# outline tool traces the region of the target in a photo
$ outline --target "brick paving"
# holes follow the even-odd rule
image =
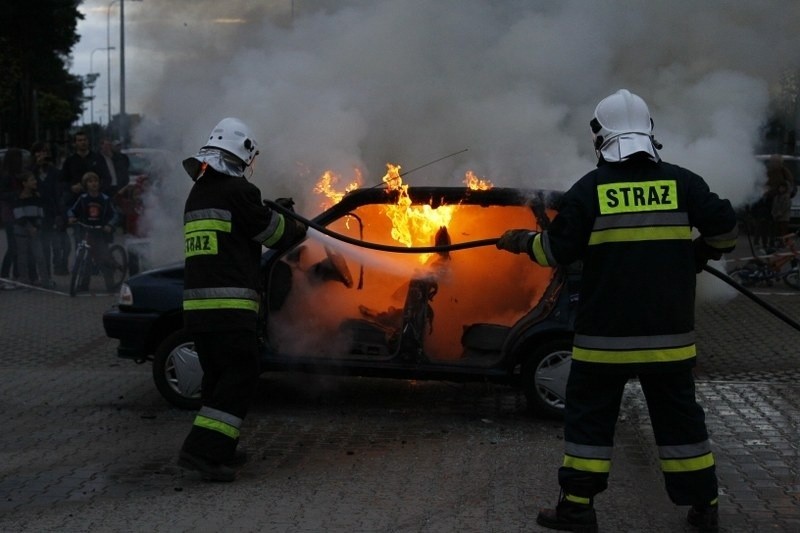
[[[243,429],[243,442],[252,457],[234,484],[206,483],[174,466],[176,453],[194,414],[170,407],[154,389],[150,366],[115,358],[115,342],[104,337],[100,316],[115,297],[101,294],[70,297],[48,291],[0,291],[0,402],[4,425],[0,438],[0,531],[63,532],[129,531],[432,532],[501,532],[544,531],[535,524],[536,510],[557,498],[556,474],[563,443],[560,424],[531,418],[524,410],[524,397],[512,388],[494,385],[270,374],[263,376],[258,400]],[[697,395],[706,408],[720,476],[722,531],[800,531],[800,363],[800,334],[743,297],[698,304],[699,361]],[[684,522],[685,508],[674,507],[665,495],[643,397],[636,383],[628,385],[618,428],[610,487],[596,501],[601,531],[691,532]],[[789,315],[800,318],[800,293],[764,289],[762,296]]]

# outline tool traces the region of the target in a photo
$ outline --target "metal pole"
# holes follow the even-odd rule
[[[119,89],[120,93],[120,137],[123,143],[123,146],[127,146],[127,126],[125,102],[125,59],[124,36],[124,0],[120,0],[120,85]]]
[[[125,56],[124,15],[124,0],[119,0],[120,8],[120,136],[125,146],[129,142],[128,121],[125,104]],[[141,0],[131,0],[134,1],[143,1]]]
[[[93,146],[94,142],[94,122],[95,124],[94,115],[94,89],[96,81],[100,74],[93,72],[93,57],[95,52],[105,50],[105,48],[94,48],[90,54],[90,71],[87,75],[86,80],[86,84],[90,90],[90,94],[89,98],[90,104],[89,131],[90,146]]]
[[[114,48],[110,46],[110,20],[111,6],[118,0],[113,0],[108,4],[107,15],[107,73],[108,77],[107,84],[107,99],[108,113],[107,115],[108,119],[107,123],[109,130],[109,134],[111,134],[110,128],[111,128],[112,113],[111,100],[111,76],[110,55],[110,51],[114,49]]]
[[[111,48],[105,47],[107,48],[97,48],[93,49],[90,55],[90,74],[93,78],[90,85],[89,85],[91,93],[90,114],[90,124],[94,124],[95,120],[93,109],[93,104],[94,94],[93,92],[95,83],[94,83],[99,75],[93,76],[95,73],[93,71],[93,56],[95,52],[100,51],[107,51],[113,49],[113,47]]]

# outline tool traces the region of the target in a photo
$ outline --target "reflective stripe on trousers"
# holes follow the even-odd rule
[[[641,363],[655,363],[676,362],[696,357],[695,334],[693,330],[685,333],[663,335],[612,337],[576,334],[573,343],[573,360],[593,363],[618,364]]]
[[[677,506],[709,502],[717,497],[717,483],[714,460],[710,448],[703,409],[696,403],[693,377],[690,368],[682,368],[675,371],[638,375],[639,381],[646,400],[667,491],[670,498]],[[559,470],[559,483],[566,493],[590,499],[606,489],[610,470],[616,423],[626,383],[633,375],[616,373],[597,373],[595,365],[573,365],[568,381],[565,420],[565,459]]]
[[[230,287],[214,287],[208,288],[185,289],[183,295],[183,308],[188,311],[203,310],[228,309],[241,309],[255,311],[257,312],[259,307],[259,296],[257,291],[248,288]]]
[[[233,331],[203,332],[192,331],[195,345],[203,370],[202,391],[203,407],[197,414],[183,446],[184,450],[217,462],[222,462],[232,457],[238,443],[241,426],[255,395],[259,377],[259,358],[258,343],[255,330],[235,330]]]
[[[197,414],[194,421],[195,426],[218,432],[232,439],[238,439],[242,422],[242,419],[231,414],[205,406]]]

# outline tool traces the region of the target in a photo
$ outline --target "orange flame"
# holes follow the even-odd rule
[[[470,190],[487,190],[492,188],[494,186],[490,180],[484,180],[477,177],[474,172],[470,170],[466,173],[464,182]]]
[[[315,185],[313,189],[315,193],[323,195],[325,198],[321,204],[321,209],[324,210],[340,202],[344,195],[360,187],[362,180],[362,176],[359,168],[354,168],[355,178],[344,188],[344,192],[340,192],[335,189],[335,185],[339,182],[340,176],[330,170],[326,170]]]
[[[391,237],[399,243],[407,247],[433,245],[437,233],[442,227],[447,228],[457,207],[444,205],[434,208],[429,205],[414,206],[408,194],[408,185],[403,183],[400,171],[402,166],[387,163],[387,171],[382,180],[386,185],[388,191],[398,191],[397,204],[384,206],[383,211],[392,223]],[[314,192],[326,197],[321,206],[324,210],[340,201],[346,193],[358,188],[363,181],[361,172],[355,168],[355,178],[345,187],[344,192],[338,191],[336,187],[341,177],[329,170],[323,173],[314,188]],[[464,182],[470,190],[487,190],[493,187],[491,181],[478,178],[473,171],[467,171]],[[421,254],[420,262],[425,263],[431,254]]]
[[[388,190],[399,190],[398,200],[395,205],[388,205],[384,207],[384,212],[392,222],[392,238],[407,247],[432,245],[436,234],[440,228],[448,226],[456,206],[441,206],[434,208],[429,205],[413,206],[408,193],[408,185],[403,183],[399,172],[401,167],[388,163],[387,172],[382,181],[387,184]],[[425,263],[431,254],[422,254],[419,259],[421,263]]]

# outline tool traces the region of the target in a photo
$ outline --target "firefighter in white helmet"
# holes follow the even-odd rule
[[[675,504],[690,506],[688,521],[706,531],[717,531],[717,478],[702,407],[696,401],[692,371],[696,358],[694,311],[696,276],[710,259],[732,250],[736,244],[737,219],[729,201],[720,199],[695,172],[661,161],[648,107],[641,98],[623,89],[600,101],[590,123],[598,160],[597,168],[580,179],[564,195],[558,213],[546,231],[508,230],[500,239],[496,247],[515,253],[526,253],[540,265],[553,266],[583,261],[581,289],[576,318],[572,363],[566,391],[565,420],[565,455],[558,475],[561,493],[556,509],[543,509],[536,518],[539,525],[558,530],[597,531],[594,497],[607,488],[615,426],[626,381],[638,377],[647,402],[668,495]],[[692,241],[692,227],[701,235]]]
[[[234,481],[237,467],[246,460],[245,454],[237,449],[241,424],[250,406],[257,385],[259,366],[256,327],[260,296],[260,259],[263,246],[280,249],[290,247],[305,237],[305,226],[264,206],[259,189],[245,178],[245,173],[258,154],[257,144],[248,126],[237,118],[225,118],[215,126],[199,152],[183,161],[183,166],[194,182],[185,204],[184,219],[185,253],[185,277],[183,307],[184,325],[191,332],[203,371],[202,386],[202,406],[181,449],[178,464],[187,469],[199,471],[205,480]]]

